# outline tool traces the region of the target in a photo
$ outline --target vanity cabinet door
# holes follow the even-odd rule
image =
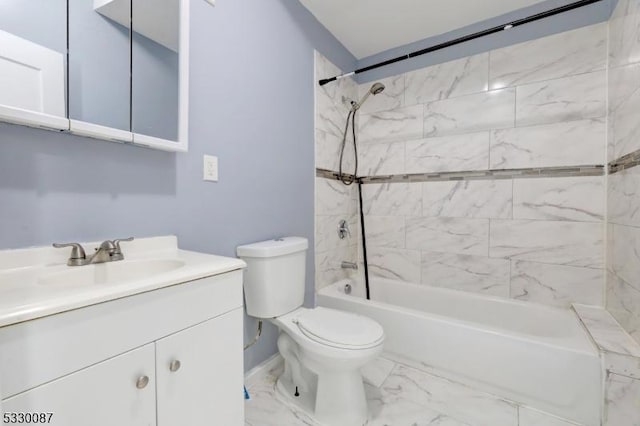
[[[157,372],[158,379],[157,388],[158,426],[208,426],[212,425],[239,426],[244,425],[243,370],[243,309],[239,308],[218,317],[195,326],[156,342]]]
[[[3,413],[52,413],[50,423],[31,421],[30,424],[48,424],[60,426],[151,426],[156,424],[155,399],[155,362],[154,345],[150,344],[116,357],[2,401]]]

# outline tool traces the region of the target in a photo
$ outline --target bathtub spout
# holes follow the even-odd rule
[[[341,264],[341,268],[343,269],[347,269],[358,270],[358,265],[354,262],[343,261]]]

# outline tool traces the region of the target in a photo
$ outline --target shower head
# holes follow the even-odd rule
[[[385,90],[385,86],[382,83],[376,82],[371,87],[360,101],[356,103],[352,103],[352,111],[356,111],[363,105],[370,95],[377,95],[381,93]]]
[[[370,93],[374,95],[378,95],[379,94],[385,90],[385,88],[384,84],[377,82],[378,83],[374,83],[370,89]]]

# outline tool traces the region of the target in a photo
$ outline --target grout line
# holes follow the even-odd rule
[[[489,130],[488,133],[488,144],[487,148],[488,152],[487,165],[487,170],[490,170],[491,166],[491,156],[492,156],[491,152],[491,148],[494,136],[494,130]]]
[[[603,187],[604,199],[602,200],[604,217],[603,218],[603,250],[602,254],[603,260],[603,275],[600,283],[601,287],[600,291],[602,305],[606,310],[607,306],[609,272],[609,261],[613,266],[613,261],[609,257],[610,248],[609,235],[610,230],[609,221],[609,192],[610,174],[612,173],[611,164],[609,163],[605,171],[605,175],[603,181]],[[611,25],[607,22],[605,33],[606,46],[605,47],[605,108],[606,113],[605,120],[605,139],[604,160],[606,165],[609,158],[611,146],[610,141],[612,138],[610,126],[611,112],[610,108],[611,104],[611,83],[610,79],[611,71],[610,55],[611,51],[611,35],[610,33]],[[603,382],[601,393],[601,417],[603,418],[606,408],[606,386]],[[601,361],[604,365],[604,357],[601,357]],[[603,364],[603,372],[605,370]]]
[[[510,258],[508,259],[509,263],[509,271],[508,290],[508,299],[513,299],[512,285],[513,273],[513,263],[514,261]]]
[[[402,107],[407,107],[406,95],[407,89],[407,74],[406,72],[402,74],[402,83],[403,87],[402,94],[402,99],[401,103]]]
[[[487,243],[487,258],[491,259],[490,255],[490,251],[491,243],[490,245],[491,237],[491,226],[492,218],[487,218],[488,222],[488,226]]]
[[[518,107],[517,109],[518,103],[518,88],[522,86],[515,85],[513,86],[514,94],[514,106],[513,125],[513,129],[518,128]]]
[[[511,220],[515,220],[515,179],[512,179],[511,181],[512,197],[511,201],[512,209],[512,213]]]
[[[422,137],[423,139],[427,137],[427,136],[425,133],[425,125],[427,109],[427,104],[423,104],[425,103],[421,104],[422,108]]]
[[[495,49],[487,52],[487,91],[491,90],[491,80],[492,82],[491,75],[491,61],[492,53]]]

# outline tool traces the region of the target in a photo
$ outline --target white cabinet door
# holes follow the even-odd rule
[[[0,105],[38,112],[65,118],[65,67],[63,54],[4,31],[0,31],[0,86]]]
[[[154,345],[150,344],[95,365],[62,378],[7,399],[2,402],[4,413],[30,413],[53,412],[50,425],[65,426],[154,426],[156,422],[155,389],[155,360]],[[146,385],[144,377],[148,378]]]
[[[157,372],[158,379],[157,388],[158,426],[211,426],[215,425],[228,426],[244,426],[243,373],[243,309],[239,308],[228,313],[163,339],[156,342]]]

